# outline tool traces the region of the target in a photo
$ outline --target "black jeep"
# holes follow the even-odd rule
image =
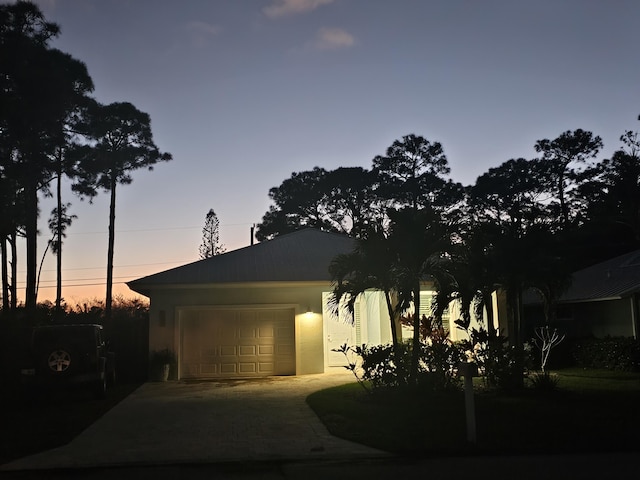
[[[34,327],[31,339],[29,364],[21,370],[23,382],[26,387],[54,387],[65,388],[75,386],[81,386],[91,388],[97,396],[102,397],[106,394],[107,385],[115,383],[115,354],[108,351],[107,345],[103,337],[103,326],[94,324],[87,325],[63,325]]]

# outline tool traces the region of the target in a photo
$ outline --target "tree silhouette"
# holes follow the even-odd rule
[[[172,160],[171,153],[161,153],[153,141],[150,117],[128,102],[118,102],[107,105],[102,105],[96,102],[90,110],[84,134],[89,140],[89,144],[81,146],[73,152],[78,170],[79,179],[73,188],[78,193],[89,196],[95,196],[100,189],[110,193],[106,289],[105,314],[108,320],[111,314],[115,231],[116,189],[118,184],[132,184],[132,172],[142,168],[153,170],[153,166],[158,162]]]
[[[38,191],[48,191],[54,168],[51,162],[57,149],[66,143],[66,127],[89,92],[93,90],[93,84],[83,63],[58,50],[49,48],[48,41],[59,34],[59,26],[46,21],[37,6],[29,2],[19,2],[15,4],[0,6],[0,63],[2,70],[0,77],[0,140],[3,152],[4,171],[11,174],[20,192],[24,207],[24,217],[19,223],[24,225],[26,241],[26,284],[25,305],[30,311],[36,307]]]
[[[52,238],[49,242],[52,251],[56,256],[56,290],[55,313],[57,318],[61,313],[62,291],[62,248],[63,240],[66,236],[66,230],[77,216],[68,213],[71,203],[61,204],[60,185],[57,188],[58,194],[58,206],[52,210],[48,225],[53,234]]]
[[[219,243],[219,221],[213,209],[210,209],[205,218],[205,224],[202,231],[203,238],[199,250],[200,258],[205,259],[225,252],[225,247]]]
[[[451,172],[441,144],[437,142],[431,142],[420,136],[411,134],[405,136],[400,140],[396,140],[387,150],[385,156],[376,156],[373,160],[373,171],[379,178],[378,196],[390,202],[390,206],[397,207],[409,206],[414,209],[427,205],[431,207],[441,206],[450,202],[451,187],[443,177]]]
[[[565,227],[570,223],[570,212],[567,203],[567,192],[573,189],[567,182],[575,178],[575,167],[579,164],[584,164],[589,159],[595,157],[603,146],[601,138],[581,129],[573,131],[566,131],[553,140],[544,139],[536,141],[535,150],[542,154],[542,159],[546,164],[551,181],[555,189],[555,195],[559,202],[561,223]]]
[[[258,226],[256,237],[261,241],[286,233],[309,227],[330,231],[346,233],[358,236],[360,231],[370,225],[381,221],[383,213],[374,191],[376,178],[370,171],[360,167],[341,167],[330,171],[316,167],[309,171],[295,172],[279,186],[269,189],[269,196],[274,203],[269,209]]]

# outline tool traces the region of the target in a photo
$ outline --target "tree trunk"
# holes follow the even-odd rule
[[[5,313],[10,309],[9,287],[8,268],[8,248],[7,237],[3,235],[0,241],[0,254],[2,257],[1,271],[2,281],[2,308]]]
[[[13,231],[9,238],[9,241],[11,249],[11,269],[10,292],[10,306],[13,311],[17,308],[17,242],[17,232]]]
[[[105,317],[107,321],[111,319],[112,301],[113,271],[114,249],[115,225],[116,188],[117,183],[115,173],[112,173],[110,193],[111,191],[110,202],[108,236],[108,248],[107,269],[106,288],[105,311]]]
[[[38,267],[37,254],[37,228],[38,210],[37,187],[34,179],[30,179],[26,182],[25,189],[25,225],[26,247],[26,279],[25,306],[28,313],[35,312],[37,301],[37,271]]]
[[[418,369],[420,354],[420,326],[421,322],[420,313],[420,286],[419,283],[414,289],[413,295],[414,299],[414,317],[413,326],[414,330],[413,335],[412,350],[410,372],[410,379],[409,377],[410,384],[415,385],[417,384]]]
[[[487,317],[486,319],[487,323],[487,332],[490,337],[495,337],[497,333],[494,327],[494,321],[493,300],[492,296],[493,292],[488,290],[483,290],[482,294],[483,300],[484,305]]]
[[[58,157],[57,196],[57,214],[56,237],[55,241],[57,242],[56,249],[56,290],[55,313],[55,318],[58,319],[61,315],[62,283],[62,214],[63,216],[62,203],[61,183],[62,175],[62,159]]]
[[[567,227],[569,220],[569,216],[567,207],[565,199],[564,178],[564,171],[567,167],[563,165],[563,169],[560,173],[559,178],[559,185],[558,183],[559,191],[559,197],[561,212],[561,219],[563,227]]]
[[[390,321],[392,340],[392,344],[396,367],[399,369],[398,376],[403,382],[406,380],[405,363],[401,359],[403,353],[400,347],[400,343],[401,337],[398,330],[398,314],[393,306],[392,293],[388,291],[385,291],[385,298]]]
[[[393,349],[394,347],[394,353],[399,354],[398,350],[399,340],[398,336],[396,320],[396,315],[395,310],[393,306],[391,298],[391,294],[389,291],[385,291],[385,298],[388,312],[390,319],[390,323],[392,339]]]

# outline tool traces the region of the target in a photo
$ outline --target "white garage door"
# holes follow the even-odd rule
[[[290,375],[295,374],[295,354],[294,311],[290,309],[241,309],[236,310],[204,310],[184,311],[182,315],[181,378],[205,378],[245,376]]]

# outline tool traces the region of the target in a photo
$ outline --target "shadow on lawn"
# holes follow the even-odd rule
[[[104,399],[96,399],[91,392],[82,390],[36,390],[28,393],[21,391],[19,387],[3,385],[3,392],[0,398],[0,423],[2,430],[0,437],[0,464],[6,463],[12,460],[67,444],[75,437],[140,386],[140,382],[132,384],[120,384],[110,389]]]
[[[317,392],[308,397],[308,402],[332,434],[373,447],[399,454],[417,456],[488,454],[573,453],[584,452],[640,452],[640,381],[614,380],[570,379],[564,376],[557,391],[541,392],[530,389],[509,393],[492,391],[476,392],[475,399],[477,426],[477,444],[469,444],[466,440],[464,397],[461,392],[435,394],[426,392],[404,391],[389,391],[368,396],[356,383]]]

